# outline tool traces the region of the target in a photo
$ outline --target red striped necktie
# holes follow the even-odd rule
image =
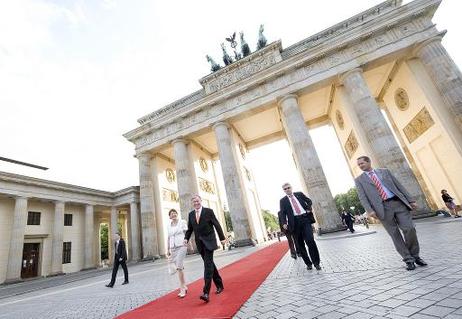
[[[373,171],[372,171],[368,173],[372,181],[373,181],[378,192],[380,197],[383,199],[381,200],[385,200],[388,198],[386,193],[381,183],[378,179]]]
[[[301,210],[294,197],[294,195],[289,195],[289,197],[293,207],[294,207],[295,211],[295,215],[299,215],[301,214]]]

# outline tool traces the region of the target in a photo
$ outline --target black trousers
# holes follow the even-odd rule
[[[346,225],[351,233],[353,233],[355,231],[353,227],[353,223],[351,220],[350,222],[346,222]]]
[[[114,285],[116,278],[119,266],[120,264],[122,267],[124,272],[125,282],[128,282],[128,271],[125,260],[119,261],[119,258],[117,254],[115,256],[113,267],[112,276],[111,280],[110,285]]]
[[[204,282],[203,293],[209,294],[211,287],[212,280],[217,288],[223,288],[223,282],[221,277],[218,272],[213,260],[213,255],[214,251],[208,250],[202,245],[200,245],[199,250],[204,263]]]
[[[310,221],[307,215],[306,214],[299,216],[295,217],[295,222],[294,226],[295,230],[295,238],[300,240],[300,252],[303,259],[306,265],[319,265],[320,261],[319,253],[313,234]],[[309,256],[308,256],[305,244],[308,246]]]

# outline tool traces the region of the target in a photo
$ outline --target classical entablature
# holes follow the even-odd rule
[[[440,34],[431,19],[441,0],[418,0],[402,6],[400,1],[387,1],[289,47],[284,49],[279,40],[239,61],[201,79],[202,89],[161,109],[139,119],[141,126],[125,134],[126,138],[135,143],[137,153],[158,148],[178,137],[197,133],[219,121],[228,120],[269,104],[274,104],[279,97],[292,92],[307,91],[331,82],[340,74],[356,67],[361,67],[366,70],[409,55],[416,45]]]

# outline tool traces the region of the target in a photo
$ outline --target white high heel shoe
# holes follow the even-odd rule
[[[178,297],[183,298],[186,296],[187,292],[187,287],[186,289],[184,288],[180,288],[180,294],[179,292]]]

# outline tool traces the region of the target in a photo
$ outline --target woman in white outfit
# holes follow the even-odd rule
[[[185,220],[179,218],[178,212],[174,209],[171,209],[168,214],[171,221],[168,227],[168,250],[167,254],[170,262],[176,267],[180,283],[180,291],[178,295],[181,298],[185,297],[187,290],[184,277],[184,260],[187,253],[187,246],[184,245],[184,235],[187,229],[187,224]]]

